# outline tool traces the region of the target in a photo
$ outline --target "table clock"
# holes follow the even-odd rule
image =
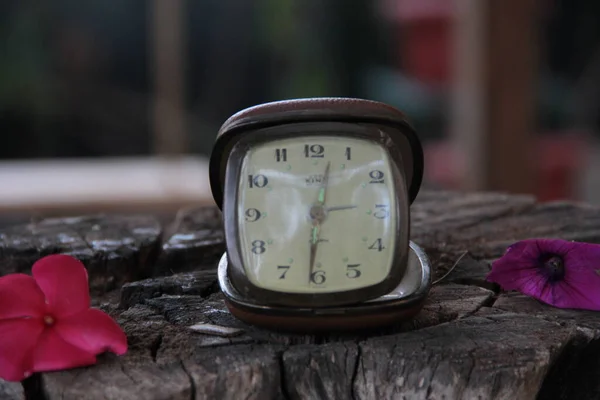
[[[419,311],[431,286],[430,264],[424,252],[410,240],[410,205],[417,196],[423,176],[423,153],[420,141],[402,113],[393,107],[374,101],[346,98],[314,98],[273,102],[248,108],[231,116],[220,128],[210,159],[210,181],[213,198],[222,212],[225,232],[226,252],[219,263],[218,278],[228,309],[237,318],[252,324],[281,330],[312,331],[366,328],[387,325],[409,318]]]

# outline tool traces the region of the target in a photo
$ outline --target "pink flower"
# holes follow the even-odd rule
[[[66,369],[94,364],[97,355],[107,350],[120,355],[127,351],[127,338],[117,323],[104,312],[90,307],[87,271],[81,262],[72,257],[64,255],[50,255],[39,260],[32,266],[32,276],[21,274],[11,274],[0,278],[0,378],[10,381],[19,381],[36,372]]]
[[[494,262],[486,280],[497,283],[505,290],[515,290],[551,305],[561,308],[570,308],[594,310],[600,310],[600,245],[561,240],[541,239],[531,239],[518,242],[509,247],[504,256]]]

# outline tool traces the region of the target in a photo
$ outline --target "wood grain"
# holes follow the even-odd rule
[[[0,231],[0,274],[28,270],[41,255],[64,252],[80,258],[89,270],[97,304],[117,320],[128,335],[129,351],[125,356],[100,355],[97,365],[60,372],[37,374],[22,384],[0,383],[0,398],[85,399],[526,399],[591,399],[600,397],[600,314],[573,310],[559,310],[514,293],[499,293],[497,287],[484,281],[492,261],[512,242],[529,237],[552,236],[600,243],[600,210],[586,205],[569,203],[538,204],[530,197],[488,193],[422,192],[412,209],[412,238],[425,248],[432,261],[436,278],[446,277],[433,287],[424,307],[414,319],[372,332],[312,335],[288,334],[256,328],[234,318],[228,311],[216,281],[216,260],[224,248],[220,213],[213,207],[183,209],[173,223],[163,228],[151,217],[109,215],[41,221]],[[196,332],[189,327],[200,323],[241,330],[232,336]]]

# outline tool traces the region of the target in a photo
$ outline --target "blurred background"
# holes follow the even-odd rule
[[[65,215],[104,211],[145,212],[167,215],[186,205],[212,202],[207,175],[208,158],[217,130],[227,117],[243,108],[268,101],[301,97],[336,96],[359,97],[387,102],[408,114],[422,139],[426,154],[425,186],[463,190],[496,190],[537,195],[541,200],[572,199],[600,203],[600,23],[600,1],[590,0],[237,0],[114,0],[1,0],[0,11],[0,225],[47,215]]]

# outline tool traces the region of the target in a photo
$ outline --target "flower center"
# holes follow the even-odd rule
[[[55,321],[54,317],[53,317],[49,315],[45,315],[43,319],[45,324],[48,326],[50,326],[54,325]]]
[[[560,256],[554,255],[548,255],[542,259],[543,269],[547,272],[548,277],[551,282],[561,280],[564,278],[564,264],[563,260]]]

